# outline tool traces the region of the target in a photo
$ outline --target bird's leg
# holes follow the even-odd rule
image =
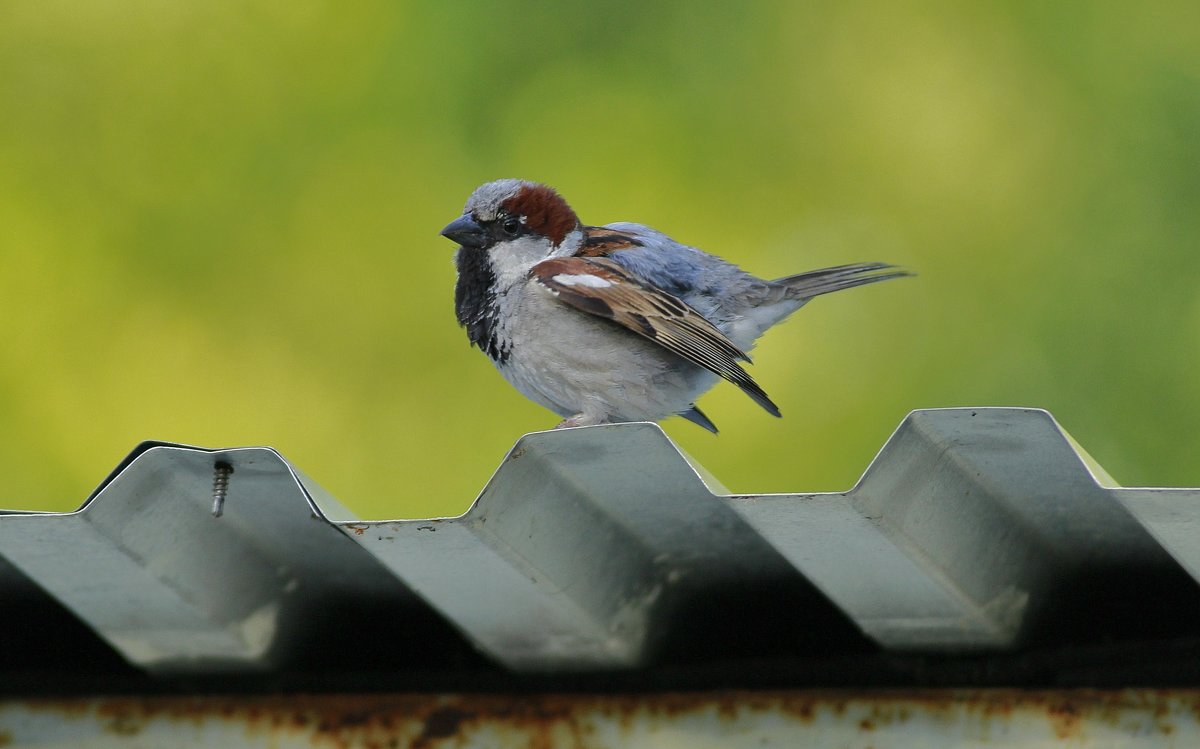
[[[554,427],[555,430],[559,429],[575,427],[589,425],[594,422],[586,418],[583,413],[579,413],[562,421]]]

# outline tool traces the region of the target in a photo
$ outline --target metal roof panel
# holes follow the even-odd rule
[[[78,512],[0,514],[0,571],[5,560],[81,619],[131,663],[155,672],[196,673],[266,669],[285,664],[338,600],[399,602],[405,612],[431,607],[494,662],[525,674],[640,668],[658,662],[685,630],[710,639],[704,652],[735,653],[760,637],[792,638],[843,630],[846,644],[863,635],[885,650],[945,653],[1012,651],[1043,639],[1056,626],[1090,627],[1105,637],[1104,603],[1078,605],[1101,581],[1145,607],[1158,588],[1171,589],[1178,612],[1200,612],[1200,545],[1193,540],[1200,489],[1122,489],[1111,485],[1050,416],[1036,409],[984,408],[915,411],[906,418],[853,489],[839,494],[727,495],[653,424],[621,424],[528,434],[518,441],[469,511],[456,518],[359,521],[269,447],[211,450],[153,442],[137,448]],[[222,515],[213,515],[214,465],[233,467]],[[23,582],[0,574],[0,596]]]

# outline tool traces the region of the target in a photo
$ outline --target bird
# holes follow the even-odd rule
[[[770,414],[780,416],[780,409],[742,366],[758,337],[812,299],[823,294],[913,275],[892,265],[876,262],[841,265],[766,281],[719,257],[681,243],[647,225],[627,222],[585,226],[564,198],[549,185],[518,179],[501,179],[483,184],[472,192],[461,215],[439,232],[456,244],[455,313],[471,344],[486,354],[504,378],[522,394],[561,417],[558,428],[629,422],[658,422],[676,414],[716,434],[717,426],[696,406],[696,400],[722,379],[735,385]]]

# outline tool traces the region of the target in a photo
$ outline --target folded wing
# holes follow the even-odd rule
[[[532,277],[561,301],[584,312],[610,320],[733,383],[772,415],[780,416],[779,409],[737,362],[750,359],[710,322],[679,298],[636,277],[617,263],[605,257],[564,257],[544,260],[531,270]]]

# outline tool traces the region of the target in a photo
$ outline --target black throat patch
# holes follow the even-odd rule
[[[457,320],[466,329],[470,342],[486,354],[494,361],[501,364],[508,360],[509,347],[501,342],[498,335],[498,318],[496,285],[496,277],[486,251],[464,247],[457,252],[455,259],[458,272],[458,278],[455,290],[455,304]]]

